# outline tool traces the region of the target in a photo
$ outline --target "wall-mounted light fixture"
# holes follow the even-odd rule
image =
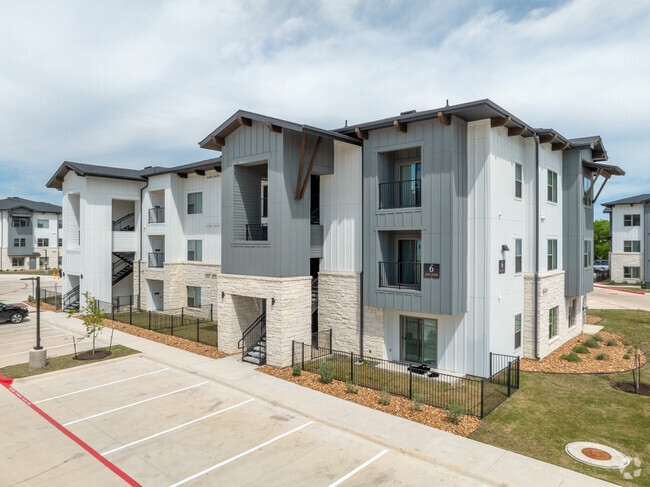
[[[502,245],[501,251],[504,252],[509,251],[509,247],[508,246],[504,244],[505,245]]]
[[[222,299],[225,298],[225,293],[223,290],[221,294]]]
[[[275,303],[275,299],[273,296],[272,301],[272,305],[276,304]]]

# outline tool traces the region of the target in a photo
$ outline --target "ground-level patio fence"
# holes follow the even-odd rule
[[[330,362],[334,368],[334,378],[343,381],[350,381],[361,386],[413,399],[418,393],[425,404],[438,407],[446,408],[455,403],[461,406],[465,413],[482,418],[503,402],[519,388],[519,376],[520,366],[518,357],[490,353],[490,377],[485,378],[470,376],[454,375],[420,367],[416,364],[379,359],[350,352],[331,349],[331,330],[325,339],[319,334],[312,338],[312,344],[292,341],[292,366],[299,364],[303,370],[317,374],[321,363]]]

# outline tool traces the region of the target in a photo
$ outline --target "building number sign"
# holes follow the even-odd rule
[[[440,266],[439,264],[427,263],[428,264],[424,264],[424,277],[427,278],[439,278],[440,276]]]

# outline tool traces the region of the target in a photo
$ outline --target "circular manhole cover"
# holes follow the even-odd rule
[[[611,447],[605,445],[589,442],[573,442],[566,445],[566,452],[575,459],[581,462],[589,465],[606,469],[617,469],[624,468],[630,463],[630,459],[625,455],[619,451]]]

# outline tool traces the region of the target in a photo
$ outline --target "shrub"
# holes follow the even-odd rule
[[[389,405],[391,401],[391,397],[389,393],[387,391],[383,390],[382,390],[379,395],[378,402],[380,405],[387,406]]]
[[[582,359],[576,354],[576,353],[572,352],[571,353],[562,355],[560,358],[569,362],[581,362]]]
[[[590,353],[588,348],[583,345],[578,345],[573,347],[572,351],[579,354],[586,354]]]
[[[604,353],[600,353],[595,356],[596,361],[597,360],[609,360],[609,355],[608,355]]]
[[[633,349],[632,348],[628,348],[627,350],[626,348],[626,354],[631,354],[633,353]]]
[[[293,376],[300,376],[302,371],[301,365],[299,364],[295,364],[292,369]]]
[[[626,285],[629,283],[625,280],[620,284]]]
[[[359,390],[359,389],[355,383],[351,381],[347,380],[346,383],[347,392],[353,394],[358,394]]]
[[[609,283],[611,285],[613,285],[617,283],[613,280],[610,280]]]
[[[584,343],[585,346],[589,348],[597,349],[601,347],[600,346],[597,341],[592,338],[588,338]]]
[[[596,341],[598,342],[602,342],[603,340],[604,339],[597,334],[595,334],[590,338],[592,338]]]
[[[448,406],[446,410],[446,414],[448,418],[451,422],[455,424],[459,424],[462,420],[465,413],[463,408],[458,403],[454,402]]]
[[[626,346],[630,346],[631,344],[632,343],[627,340],[625,340],[624,342],[623,340],[623,345]]]
[[[423,395],[419,393],[414,393],[411,405],[411,409],[414,411],[419,411],[422,409],[422,405],[424,402],[424,397]]]
[[[623,359],[627,359],[626,360],[630,359],[630,355],[626,353],[626,354],[623,355]]]
[[[618,344],[618,342],[614,339],[608,339],[606,343],[606,346],[617,346]]]
[[[325,384],[331,383],[334,378],[334,365],[330,362],[324,362],[319,366],[318,373],[320,376],[320,381]]]

